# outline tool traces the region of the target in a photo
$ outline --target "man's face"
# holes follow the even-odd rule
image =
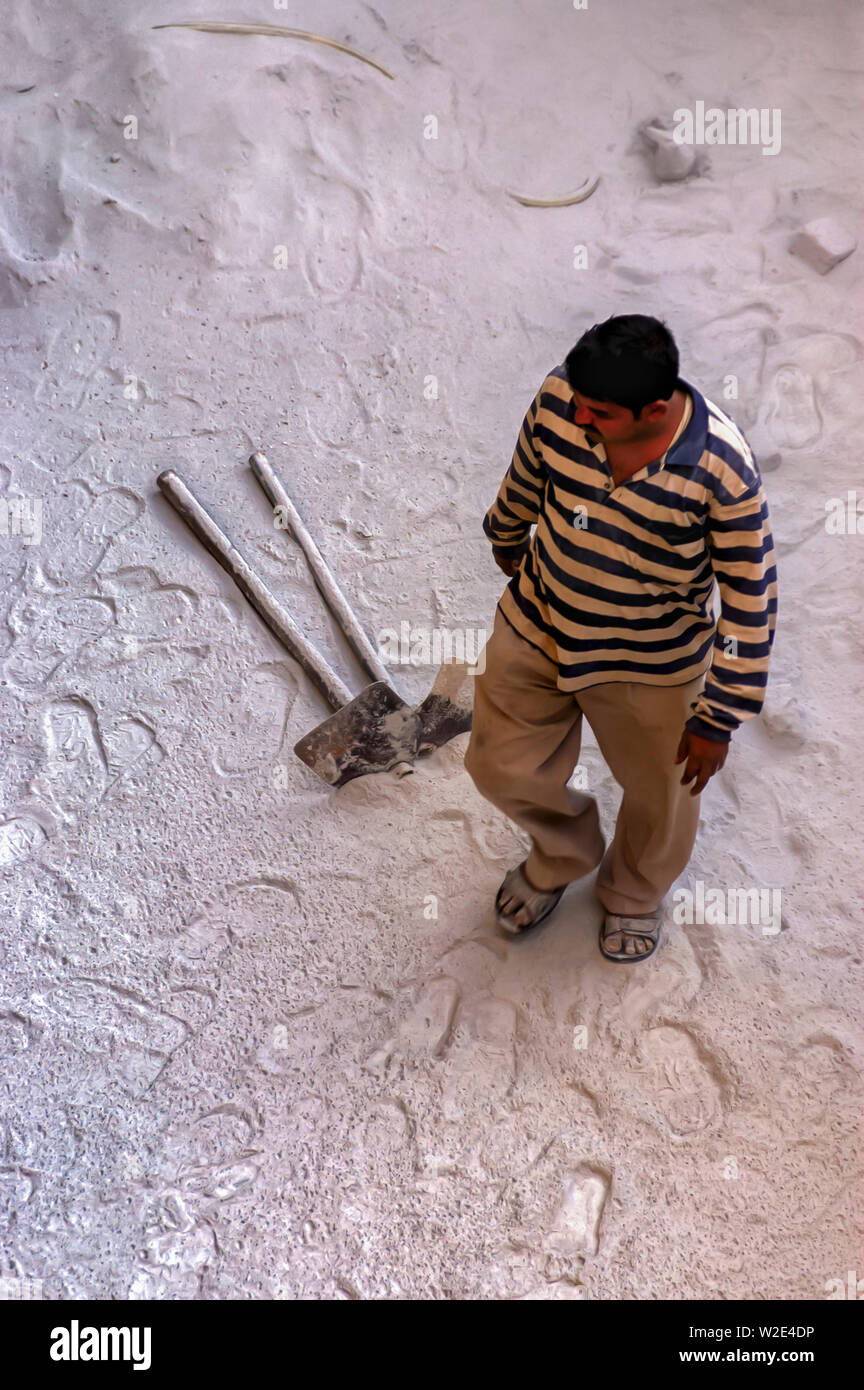
[[[654,413],[658,405],[662,416],[664,403],[660,402],[646,406],[637,420],[631,410],[611,402],[593,400],[573,391],[575,406],[574,420],[585,432],[591,445],[601,442],[628,442],[645,437],[654,423]]]

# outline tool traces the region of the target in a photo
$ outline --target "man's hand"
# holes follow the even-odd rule
[[[676,764],[686,760],[686,764],[680,785],[685,785],[696,778],[695,784],[691,791],[691,797],[700,794],[711,776],[723,766],[726,760],[729,744],[698,736],[685,728],[680,742],[675,760]]]
[[[527,539],[522,545],[493,547],[492,552],[494,560],[500,569],[509,577],[516,574],[526,554],[530,543]]]

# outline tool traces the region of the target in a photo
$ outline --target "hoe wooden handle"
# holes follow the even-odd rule
[[[199,540],[230,576],[276,638],[295,659],[326,700],[332,709],[337,710],[354,698],[351,692],[308,641],[292,618],[194,495],[181,477],[171,469],[158,475],[157,484],[172,506]]]
[[[270,502],[281,510],[287,523],[286,529],[303,551],[318,589],[340,627],[361,666],[373,681],[382,681],[392,685],[391,675],[384,666],[357,619],[311,535],[308,531],[285,488],[264,454],[259,451],[250,456],[249,464]]]

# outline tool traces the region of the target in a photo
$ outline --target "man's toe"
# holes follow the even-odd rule
[[[509,918],[515,926],[522,927],[528,924],[530,920],[530,913],[528,913],[522,898],[510,892],[501,892],[498,909],[500,914]]]

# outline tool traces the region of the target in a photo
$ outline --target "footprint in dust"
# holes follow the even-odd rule
[[[229,1101],[191,1125],[182,1123],[171,1133],[170,1151],[174,1160],[171,1176],[181,1190],[200,1199],[212,1199],[207,1205],[211,1208],[250,1190],[258,1177],[260,1148],[257,1142],[258,1134],[251,1117]]]
[[[113,1033],[127,1042],[169,1055],[185,1040],[188,1031],[182,1020],[164,1012],[128,991],[103,981],[81,978],[68,980],[33,998],[33,1013],[36,1018],[41,1014],[46,1021],[61,1020],[86,1031],[94,1030],[100,1034]]]
[[[662,1007],[668,1011],[673,1000],[676,1007],[690,1004],[702,984],[703,974],[688,939],[683,934],[674,938],[652,973],[642,978],[634,971],[627,982],[620,1004],[620,1017],[623,1029],[616,1028],[616,1010],[611,1010],[608,1022],[611,1034],[623,1040],[627,1035],[631,1037],[642,1029],[646,1020]]]
[[[46,357],[34,394],[37,401],[44,401],[51,414],[79,409],[88,391],[107,378],[120,331],[120,314],[111,309],[60,322],[48,346]],[[31,219],[35,221],[38,215],[31,213]]]
[[[596,1255],[599,1247],[599,1228],[609,1189],[609,1178],[607,1174],[586,1164],[581,1164],[576,1170],[565,1175],[563,1181],[563,1194],[556,1214],[543,1239],[542,1248],[550,1254],[560,1254],[575,1259]]]
[[[70,698],[51,702],[44,714],[46,762],[31,784],[31,791],[46,800],[62,819],[69,822],[83,811],[91,810],[131,777],[140,775],[146,768],[162,760],[164,752],[152,729],[137,717],[124,716],[102,729],[94,709],[83,699]]]
[[[156,572],[146,567],[128,567],[100,576],[101,590],[112,597],[116,618],[115,626],[100,643],[94,654],[107,667],[123,667],[124,686],[133,688],[135,698],[151,700],[156,688],[164,699],[170,687],[194,671],[208,655],[209,645],[206,634],[225,619],[225,609],[219,602],[203,598],[180,585],[162,582]]]
[[[351,1153],[353,1175],[362,1184],[370,1184],[384,1191],[392,1191],[396,1183],[409,1181],[413,1176],[417,1166],[415,1122],[401,1100],[394,1098],[385,1098],[375,1104],[370,1112],[357,1127]]]
[[[13,633],[13,643],[4,664],[4,673],[8,681],[24,690],[41,690],[64,663],[72,663],[84,647],[100,638],[113,624],[113,615],[109,604],[99,599],[64,599],[42,594],[26,596],[11,610],[8,621]]]
[[[811,377],[795,364],[785,363],[777,369],[768,392],[764,424],[778,447],[797,449],[810,445],[821,437],[823,425],[815,386]]]
[[[450,1040],[453,1019],[460,995],[460,990],[455,980],[443,976],[426,984],[417,1002],[398,1028],[394,1054],[409,1060],[418,1062],[441,1058]]]
[[[173,1053],[188,1037],[188,1029],[180,1019],[107,982],[85,979],[72,979],[30,999],[29,1014],[39,1022],[70,1033],[70,1044],[77,1053],[84,1044],[87,1052],[100,1053],[106,1079],[119,1082],[131,1095],[139,1097],[153,1084]]]
[[[366,220],[361,195],[345,184],[331,179],[327,181],[316,180],[304,204],[303,224],[300,229],[300,240],[303,247],[303,268],[309,284],[316,296],[344,296],[359,285],[363,270],[362,234]]]
[[[227,924],[219,918],[212,918],[204,913],[195,916],[178,935],[172,935],[167,938],[166,955],[170,958],[172,971],[180,973],[211,970],[217,967],[230,944],[230,930]]]
[[[112,542],[133,524],[143,514],[144,504],[141,498],[127,489],[112,489],[92,498],[87,490],[85,494],[88,500],[83,510],[76,508],[66,527],[66,534],[57,547],[47,551],[42,559],[42,567],[45,574],[53,583],[62,584],[77,581],[95,572],[104,558]]]
[[[23,860],[36,853],[47,838],[44,830],[33,818],[25,816],[19,816],[0,823],[0,869]]]
[[[218,1247],[212,1223],[206,1219],[199,1219],[192,1201],[178,1191],[164,1190],[152,1199],[152,1208],[140,1243],[145,1264],[136,1274],[127,1295],[129,1299],[136,1301],[191,1299],[198,1295],[201,1274],[216,1254]]]
[[[163,1154],[173,1180],[188,1168],[208,1166],[214,1169],[225,1167],[241,1160],[256,1151],[261,1129],[251,1113],[235,1102],[225,1102],[206,1112],[197,1118],[178,1118],[165,1135]]]
[[[674,1134],[681,1136],[704,1130],[719,1118],[722,1112],[720,1089],[708,1069],[693,1038],[686,1029],[672,1024],[650,1029],[641,1040],[639,1074],[645,1078],[648,1095],[666,1127]]]
[[[45,798],[63,820],[69,821],[83,808],[93,807],[101,798],[109,781],[109,771],[95,713],[88,703],[79,699],[65,699],[50,703],[43,717],[47,757],[45,766],[32,782],[32,793]]]
[[[458,1120],[478,1110],[500,1105],[510,1092],[515,1078],[515,1050],[518,1010],[508,1001],[488,996],[475,1006],[470,1026],[470,1036],[457,1051],[449,1064],[449,1074],[443,1095],[442,1110],[445,1120]]]
[[[285,734],[288,718],[297,690],[297,679],[285,662],[260,664],[245,675],[239,695],[230,700],[230,717],[213,760],[215,770],[223,777],[255,770],[265,763],[272,764],[278,756]]]
[[[74,210],[67,207],[65,160],[46,150],[40,139],[20,133],[10,145],[5,161],[2,219],[2,238],[5,248],[19,260],[30,263],[52,261],[74,231]]]
[[[110,795],[118,783],[141,773],[145,766],[160,762],[164,756],[164,751],[157,741],[153,730],[139,719],[130,716],[121,719],[103,730],[102,741],[107,761],[108,771],[111,781],[105,795]]]

